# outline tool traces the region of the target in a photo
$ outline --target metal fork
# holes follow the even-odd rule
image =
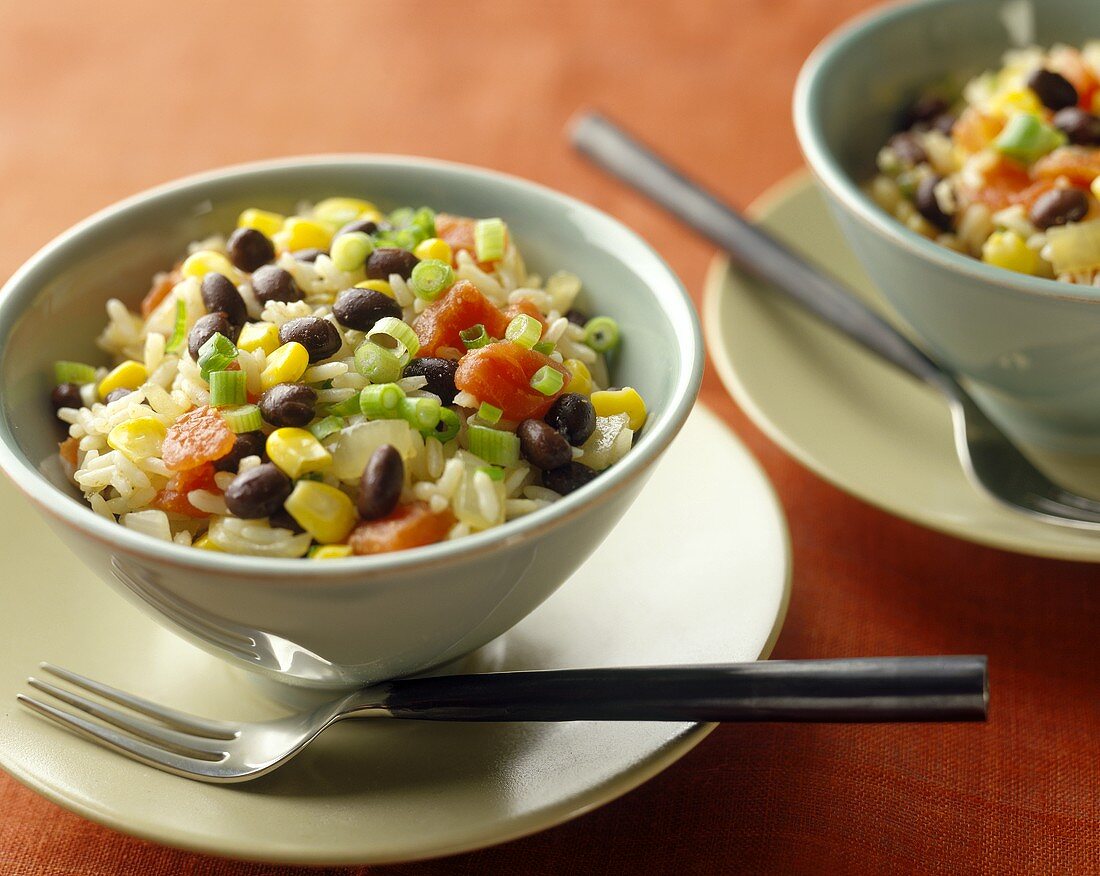
[[[838,283],[676,169],[609,120],[594,112],[581,115],[571,127],[572,144],[583,154],[653,200],[722,248],[740,264],[825,322],[903,370],[941,392],[950,406],[957,454],[968,479],[984,493],[1010,509],[1048,523],[1080,529],[1100,530],[1100,503],[1061,487],[1041,472],[979,407],[958,380]]]
[[[27,683],[48,698],[18,695],[18,701],[41,715],[116,752],[165,771],[204,782],[227,783],[254,779],[286,763],[334,722],[354,716],[477,722],[620,720],[694,722],[747,721],[852,722],[983,721],[989,697],[985,656],[951,656],[786,661],[671,667],[546,670],[397,680],[345,694],[313,710],[263,722],[237,723],[202,718],[168,708],[56,666],[42,663],[42,669],[76,687],[75,691],[32,676]]]

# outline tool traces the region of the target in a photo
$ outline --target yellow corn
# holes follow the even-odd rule
[[[589,395],[592,390],[592,383],[591,374],[585,363],[577,359],[567,359],[562,363],[572,376],[565,388],[565,392]]]
[[[280,346],[278,327],[273,324],[264,322],[246,323],[242,329],[237,342],[237,348],[250,352],[262,348],[268,357]]]
[[[192,547],[215,552],[224,552],[210,538],[208,534],[205,533],[192,543]]]
[[[291,216],[286,219],[280,232],[274,236],[275,243],[284,250],[292,252],[300,250],[314,248],[325,250],[329,248],[333,234],[332,228],[316,221],[297,216]]]
[[[271,238],[282,229],[285,217],[280,214],[255,208],[250,208],[243,211],[238,218],[237,223],[238,228],[250,228],[258,231]]]
[[[104,377],[97,387],[98,394],[101,399],[105,398],[111,391],[121,388],[134,391],[148,379],[148,371],[142,363],[132,360],[127,360],[116,367]]]
[[[1009,116],[1019,112],[1042,116],[1043,112],[1043,106],[1034,92],[1028,88],[1008,90],[997,95],[990,101],[989,109],[992,114],[1005,116]]]
[[[120,452],[133,462],[159,456],[161,452],[161,446],[167,434],[166,426],[158,419],[151,417],[141,417],[122,422],[111,430],[107,439],[109,446]]]
[[[1022,236],[1013,231],[996,231],[988,238],[982,248],[982,260],[991,265],[1026,274],[1036,274],[1040,272],[1042,265],[1040,257],[1035,251],[1028,247]]]
[[[310,432],[299,428],[285,427],[274,430],[266,440],[266,451],[271,461],[291,478],[296,479],[308,473],[322,471],[332,465],[332,456]]]
[[[357,514],[351,499],[338,488],[317,481],[301,480],[295,486],[293,491],[284,504],[285,509],[320,544],[335,544],[345,540],[357,521]]]
[[[240,278],[237,270],[225,255],[211,250],[200,250],[190,255],[184,262],[181,268],[181,272],[184,277],[193,277],[201,279],[208,273],[220,273],[235,283]]]
[[[377,208],[373,203],[360,199],[345,197],[330,197],[319,202],[314,206],[313,215],[317,220],[334,226],[336,230],[345,225],[360,218],[374,219],[376,214],[380,219]],[[365,213],[374,214],[365,217]]]
[[[265,367],[260,375],[261,388],[265,392],[280,383],[293,382],[299,379],[304,373],[309,363],[309,353],[303,345],[297,342],[289,342],[280,346],[268,355]]]
[[[433,237],[424,240],[415,247],[414,254],[418,259],[437,259],[451,264],[453,254],[452,249],[448,243],[442,239]]]
[[[324,560],[339,559],[352,556],[352,550],[350,545],[344,544],[328,544],[316,547],[310,551],[308,558],[316,560]]]
[[[394,292],[389,282],[382,280],[367,280],[356,284],[356,288],[370,289],[381,293],[391,298],[395,298]]]
[[[644,401],[638,392],[629,386],[619,390],[605,390],[592,393],[590,398],[597,415],[603,417],[609,417],[617,414],[626,413],[629,418],[628,427],[635,431],[639,430],[645,423],[647,416],[647,411]]]
[[[1090,186],[1092,193],[1096,198],[1100,199],[1100,176],[1097,176],[1092,182]],[[1100,97],[1100,92],[1098,92],[1098,97]]]

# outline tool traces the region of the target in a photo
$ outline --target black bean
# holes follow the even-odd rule
[[[296,261],[312,263],[321,255],[327,254],[324,250],[317,248],[307,248],[294,251],[291,254]]]
[[[300,427],[306,425],[314,418],[317,396],[316,391],[304,384],[280,383],[263,393],[259,402],[261,414],[267,422],[277,427]]]
[[[227,248],[232,263],[239,269],[250,273],[275,259],[275,249],[271,240],[260,231],[250,228],[237,228],[228,239]]]
[[[902,115],[900,130],[907,130],[915,126],[927,126],[938,116],[946,112],[949,108],[948,102],[943,98],[937,95],[923,95],[910,105]]]
[[[268,517],[268,523],[273,528],[289,529],[296,534],[303,533],[305,530],[289,512],[285,508],[281,508]]]
[[[570,323],[583,327],[589,321],[589,317],[581,310],[574,308],[566,312],[565,316]]]
[[[1066,135],[1070,142],[1076,145],[1091,146],[1100,145],[1100,117],[1077,107],[1068,107],[1057,112],[1053,118],[1053,124]]]
[[[254,519],[268,517],[280,510],[293,488],[292,480],[272,463],[264,463],[237,476],[229,485],[224,494],[226,504],[231,513],[239,518]]]
[[[568,464],[572,459],[572,449],[569,443],[561,433],[541,420],[528,419],[521,422],[515,432],[519,439],[523,457],[539,468],[545,470],[557,469]]]
[[[567,494],[587,484],[598,476],[598,472],[576,461],[572,461],[556,469],[542,471],[542,482],[545,487],[561,494]]]
[[[402,315],[402,308],[396,301],[383,293],[372,289],[352,288],[341,292],[333,306],[333,314],[341,324],[349,328],[365,332],[370,330],[378,320],[384,317],[394,317],[400,319]]]
[[[947,231],[951,226],[951,218],[942,208],[935,194],[935,188],[944,179],[936,174],[924,178],[918,185],[914,199],[915,206],[920,214],[930,223],[941,230]]]
[[[591,436],[596,426],[596,417],[593,405],[587,396],[576,393],[566,393],[555,401],[544,418],[547,424],[562,434],[571,445],[580,446]]]
[[[273,301],[291,302],[301,300],[303,296],[300,290],[290,274],[283,269],[273,265],[265,265],[252,274],[252,286],[258,300],[262,303]]]
[[[57,385],[52,391],[50,397],[51,403],[55,411],[65,408],[79,408],[84,407],[79,384],[68,382]]]
[[[334,239],[344,234],[352,232],[361,232],[370,235],[375,234],[379,229],[378,223],[372,220],[366,220],[360,219],[349,223],[341,227],[334,237]]]
[[[1087,214],[1089,206],[1088,199],[1084,192],[1076,188],[1061,188],[1045,192],[1036,199],[1029,212],[1029,218],[1036,227],[1044,230],[1051,227],[1079,221]]]
[[[257,456],[262,459],[266,459],[265,447],[266,437],[263,432],[257,430],[236,434],[234,445],[228,453],[214,462],[214,467],[217,471],[237,473],[241,460],[249,456]]]
[[[193,360],[197,362],[199,358],[199,352],[202,347],[214,334],[219,333],[234,342],[239,335],[240,326],[233,326],[224,312],[219,311],[214,313],[209,313],[197,319],[190,331],[188,337],[188,349]]]
[[[888,145],[902,162],[910,167],[914,167],[929,160],[927,154],[916,135],[911,132],[903,132],[895,135],[888,141]]]
[[[391,274],[399,274],[402,278],[407,280],[410,276],[414,267],[419,263],[419,259],[409,251],[403,249],[391,247],[383,247],[374,250],[367,259],[366,266],[367,277],[371,279],[380,279],[387,280]]]
[[[307,349],[311,364],[332,357],[342,346],[342,338],[337,328],[329,320],[317,317],[302,317],[285,322],[279,329],[279,338],[281,343],[297,342]]]
[[[422,376],[427,379],[426,390],[438,396],[444,405],[449,405],[453,403],[457,390],[455,383],[455,376],[459,362],[455,360],[433,357],[422,357],[411,360],[405,367],[403,373],[403,377],[411,377]]]
[[[400,454],[392,445],[383,445],[372,454],[361,476],[357,505],[358,511],[364,520],[374,520],[386,516],[396,507],[404,485],[404,464]]]
[[[132,393],[132,390],[120,387],[111,391],[105,396],[104,401],[105,404],[109,404],[122,398],[123,398]]]
[[[1053,110],[1057,110],[1076,105],[1078,101],[1078,94],[1076,88],[1061,74],[1040,67],[1028,77],[1026,84],[1036,95],[1043,105]]]
[[[204,278],[201,285],[201,293],[204,304],[208,312],[212,313],[220,311],[224,313],[230,323],[238,328],[242,327],[247,320],[247,312],[245,302],[234,284],[222,274],[210,271]]]

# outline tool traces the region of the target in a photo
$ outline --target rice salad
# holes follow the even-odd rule
[[[869,193],[878,204],[911,229],[944,246],[1007,270],[1078,284],[1100,285],[1100,40],[1076,48],[1060,44],[1047,49],[1034,47],[1007,52],[1001,68],[971,79],[960,92],[949,86],[923,94],[903,115],[898,130],[877,154],[878,175],[868,184]]]
[[[69,431],[59,450],[64,469],[96,513],[148,536],[208,550],[271,557],[327,559],[405,549],[482,531],[538,510],[592,480],[628,453],[647,416],[645,402],[632,387],[609,389],[608,362],[622,340],[615,320],[578,311],[581,278],[563,270],[543,280],[530,272],[501,218],[476,219],[405,207],[386,214],[358,197],[331,197],[286,216],[258,208],[245,209],[231,235],[193,242],[181,261],[155,278],[138,311],[112,298],[98,345],[113,361],[109,367],[69,361],[56,362],[51,405]]]

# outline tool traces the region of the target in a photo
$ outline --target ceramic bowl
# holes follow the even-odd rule
[[[213,653],[284,681],[322,687],[343,687],[413,673],[456,659],[499,636],[543,601],[596,549],[637,494],[692,407],[701,379],[702,347],[696,314],[678,279],[647,244],[615,220],[571,198],[526,181],[471,167],[403,157],[326,156],[238,166],[174,182],[114,205],[67,231],[29,260],[0,291],[0,466],[39,509],[60,537],[90,568],[158,619]],[[289,212],[297,201],[336,194],[363,195],[385,207],[419,203],[459,214],[505,217],[531,268],[544,274],[566,266],[583,278],[585,307],[616,317],[626,338],[612,370],[619,381],[638,387],[652,412],[630,455],[596,480],[545,509],[485,533],[402,552],[324,562],[267,559],[207,552],[155,540],[95,515],[58,470],[55,453],[60,431],[47,403],[52,361],[61,358],[100,362],[93,340],[105,321],[104,303],[115,295],[136,306],[155,271],[173,263],[189,242],[232,227],[238,212],[249,204]]]
[[[834,215],[863,265],[896,310],[936,359],[966,378],[979,401],[1007,431],[1021,441],[1072,453],[1100,453],[1100,289],[1011,273],[943,248],[910,230],[885,213],[859,187],[873,176],[875,154],[892,132],[900,109],[926,88],[954,75],[969,76],[999,66],[1002,54],[1013,45],[1002,19],[1007,8],[1030,9],[1034,19],[1034,43],[1045,47],[1058,42],[1075,45],[1100,36],[1100,5],[1092,0],[1046,0],[1022,5],[1004,0],[927,0],[905,5],[894,5],[857,19],[826,40],[806,62],[797,85],[794,106],[796,129],[806,159],[826,192]]]

